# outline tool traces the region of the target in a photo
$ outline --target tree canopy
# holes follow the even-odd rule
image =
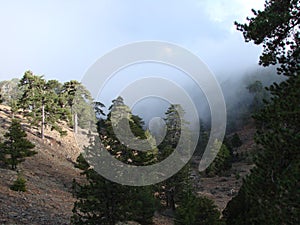
[[[300,99],[299,40],[299,1],[289,0],[275,1],[266,1],[265,11],[253,11],[256,17],[248,19],[249,23],[243,25],[236,23],[239,30],[243,31],[246,42],[252,40],[257,44],[263,44],[264,50],[260,59],[260,64],[266,66],[275,64],[279,65],[278,73],[286,75],[287,79],[279,84],[274,83],[269,89],[271,97],[262,110],[254,116],[257,126],[256,142],[260,148],[255,161],[255,166],[251,173],[244,181],[238,195],[229,202],[223,214],[227,221],[227,224],[233,225],[238,224],[300,224],[299,217],[300,194],[299,190],[300,170],[299,145],[300,141]]]

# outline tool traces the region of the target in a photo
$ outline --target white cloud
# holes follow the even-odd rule
[[[116,0],[60,1],[56,0],[39,2],[41,1],[28,0],[17,4],[12,1],[1,3],[0,12],[0,24],[2,31],[0,38],[0,60],[1,64],[0,73],[0,80],[22,75],[25,70],[29,69],[38,74],[44,74],[59,79],[80,79],[88,67],[104,54],[114,48],[130,42],[144,40],[160,40],[169,41],[189,48],[194,52],[200,52],[203,48],[196,43],[205,43],[208,39],[211,44],[211,48],[206,48],[206,55],[212,54],[212,47],[216,49],[227,44],[226,49],[235,49],[236,45],[233,38],[233,31],[237,32],[233,27],[233,21],[242,21],[251,14],[251,8],[261,8],[264,0],[170,0],[162,1],[156,0],[150,1],[144,0],[138,1],[130,0],[126,1]]]

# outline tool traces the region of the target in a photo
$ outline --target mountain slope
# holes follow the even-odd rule
[[[9,187],[17,177],[17,172],[0,168],[0,223],[7,224],[69,224],[70,218],[72,211],[73,204],[75,200],[72,196],[72,182],[73,178],[80,179],[84,179],[80,175],[80,171],[74,168],[72,161],[79,153],[79,149],[76,146],[71,131],[67,137],[62,138],[53,132],[46,132],[47,138],[43,141],[35,134],[36,130],[31,130],[23,123],[28,135],[27,138],[36,145],[35,150],[39,153],[34,156],[26,159],[17,169],[27,181],[26,185],[28,191],[24,193],[12,191]],[[5,129],[9,126],[10,116],[10,111],[8,107],[0,106],[1,134],[5,133]]]
[[[0,169],[0,224],[27,224],[40,225],[69,224],[72,213],[73,204],[76,200],[72,195],[72,184],[73,178],[82,182],[86,180],[80,175],[80,170],[74,168],[74,162],[80,151],[77,145],[78,140],[80,145],[86,143],[84,137],[77,136],[77,143],[71,129],[63,127],[69,131],[67,137],[61,137],[54,131],[46,130],[44,142],[40,139],[38,130],[34,129],[23,123],[22,125],[27,132],[27,138],[36,145],[35,150],[39,153],[34,156],[26,159],[18,168],[19,172],[27,181],[27,192],[23,193],[10,190],[10,186],[17,177],[17,172],[5,169]],[[202,178],[198,175],[196,180],[198,193],[209,197],[214,200],[219,209],[223,210],[230,199],[236,194],[242,183],[242,177],[248,174],[250,169],[253,165],[243,162],[238,162],[233,164],[233,168],[224,177]],[[238,150],[239,153],[252,151],[256,148],[253,139],[255,129],[252,123],[237,132],[243,141],[243,145]],[[0,105],[0,140],[10,124],[10,107]],[[154,217],[154,224],[161,225],[172,225],[174,219],[157,214]],[[236,178],[237,173],[241,178]],[[22,116],[18,117],[22,120]],[[195,173],[199,173],[196,169]]]

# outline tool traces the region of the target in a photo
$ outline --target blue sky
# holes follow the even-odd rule
[[[155,0],[88,0],[84,1],[74,0],[38,0],[12,0],[8,1],[0,0],[0,25],[1,29],[0,42],[0,80],[5,80],[14,77],[21,77],[26,70],[32,70],[35,74],[44,75],[48,79],[56,79],[63,81],[74,79],[81,80],[88,68],[100,57],[114,48],[134,41],[153,40],[160,40],[174,43],[186,48],[201,58],[218,77],[230,76],[244,71],[257,64],[260,48],[251,44],[244,43],[241,33],[236,31],[233,24],[234,20],[245,21],[246,16],[251,15],[251,8],[259,9],[263,7],[264,0],[165,0],[161,1]]]

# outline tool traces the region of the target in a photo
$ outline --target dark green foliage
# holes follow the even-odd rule
[[[145,132],[143,128],[144,122],[140,117],[136,115],[132,115],[131,117],[132,121],[129,122],[129,123],[131,130],[135,137],[138,137],[142,139],[146,139],[147,138]]]
[[[61,88],[61,84],[55,80],[51,80],[47,81],[41,76],[34,75],[31,71],[26,71],[24,75],[20,81],[19,86],[22,91],[22,95],[19,99],[18,104],[19,108],[23,109],[23,114],[28,120],[31,125],[35,126],[39,126],[41,129],[41,138],[44,139],[44,130],[46,126],[50,126],[51,130],[56,130],[62,135],[66,134],[66,131],[62,130],[61,126],[59,126],[59,121],[68,121],[70,116],[68,115],[70,114],[69,110],[61,105],[62,97],[60,96]]]
[[[44,96],[42,99],[42,103],[45,107],[44,120],[46,121],[44,122],[45,126],[47,126],[51,127],[51,130],[55,130],[60,133],[61,136],[66,135],[67,131],[62,129],[60,125],[59,125],[61,121],[69,122],[70,120],[70,111],[69,109],[65,107],[61,107],[60,103],[62,100],[61,91],[62,85],[56,80],[48,80],[45,85]]]
[[[298,0],[265,0],[265,9],[261,11],[252,10],[254,14],[254,17],[248,18],[248,23],[244,24],[235,23],[239,31],[243,32],[244,37],[246,42],[253,41],[256,45],[263,44],[263,52],[260,58],[260,65],[266,66],[279,64],[281,65],[279,72],[291,77],[295,71],[299,70],[300,66],[299,61],[300,63],[299,37],[300,39],[299,30],[299,23],[300,13]]]
[[[171,105],[165,114],[165,121],[167,128],[166,136],[162,142],[159,146],[158,162],[163,160],[173,153],[176,148],[179,150],[182,158],[189,157],[190,159],[189,151],[189,147],[190,141],[189,132],[187,124],[188,123],[183,120],[184,112],[180,105]],[[176,207],[174,206],[182,200],[182,192],[185,186],[189,179],[190,173],[190,161],[185,166],[174,175],[168,179],[156,185],[158,192],[165,203],[164,207],[173,214]],[[184,140],[182,143],[178,143],[180,138]],[[183,131],[186,134],[183,137]],[[162,173],[165,171],[161,171]]]
[[[180,105],[171,105],[165,113],[165,117],[164,120],[166,124],[167,128],[166,136],[165,137],[163,141],[160,145],[160,149],[162,149],[167,146],[169,146],[174,149],[178,145],[179,139],[181,135],[183,127],[181,127],[181,119],[185,113]],[[182,124],[186,125],[186,121]]]
[[[233,148],[237,148],[241,146],[242,144],[242,142],[238,134],[236,133],[232,136],[231,141],[231,145]]]
[[[10,187],[11,190],[17,191],[26,192],[26,181],[22,176],[18,176],[16,180],[14,182]]]
[[[16,120],[12,120],[12,123],[8,130],[8,132],[4,135],[5,139],[4,143],[0,143],[0,149],[2,157],[2,159],[4,163],[11,166],[11,169],[15,170],[17,167],[17,165],[25,160],[25,157],[29,157],[34,155],[36,152],[32,150],[30,150],[36,146],[26,139],[26,135],[27,136],[25,132],[22,128],[20,123]]]
[[[178,225],[219,225],[224,224],[220,219],[220,213],[217,208],[213,201],[203,196],[197,196],[197,197],[191,192],[185,193],[185,197],[183,201],[180,205],[176,210],[175,224]]]
[[[240,224],[242,220],[246,224],[299,224],[299,215],[300,195],[299,190],[300,168],[299,146],[300,140],[300,119],[299,121],[300,92],[298,88],[300,84],[300,76],[290,79],[280,84],[280,91],[273,93],[272,102],[265,107],[261,113],[256,116],[256,120],[260,123],[260,128],[256,137],[256,142],[262,146],[261,150],[258,154],[255,161],[256,166],[252,171],[250,176],[246,178],[238,196],[229,203],[224,213],[227,218],[228,224]],[[284,97],[285,101],[281,101]]]
[[[192,139],[192,133],[189,126],[188,122],[184,120],[185,113],[181,105],[175,105],[170,106],[165,114],[165,123],[167,127],[166,131],[166,135],[163,140],[159,147],[159,155],[160,160],[164,159],[169,155],[176,149],[180,155],[183,160],[190,159],[192,155],[192,149],[191,145]]]
[[[255,117],[258,127],[258,131],[256,137],[256,141],[261,148],[255,160],[255,167],[250,174],[245,180],[238,194],[233,200],[229,202],[223,214],[227,221],[227,224],[233,225],[244,224],[300,224],[299,212],[300,200],[299,184],[300,176],[300,159],[299,154],[300,132],[300,80],[299,33],[299,1],[290,0],[292,1],[266,1],[266,7],[264,11],[254,11],[256,17],[249,20],[249,25],[238,25],[238,28],[243,31],[246,41],[252,40],[257,44],[264,43],[264,51],[261,57],[261,64],[266,66],[272,64],[279,63],[280,67],[278,71],[289,77],[279,84],[274,84],[269,88],[271,95],[271,99],[260,112]]]
[[[189,163],[185,166],[181,169],[181,170],[171,177],[164,181],[156,185],[158,193],[160,194],[161,198],[165,203],[162,207],[172,213],[174,213],[176,209],[176,204],[180,204],[184,197],[183,194],[185,187],[190,181],[190,171],[191,173],[190,163]]]
[[[26,71],[19,83],[19,89],[22,93],[18,100],[17,107],[23,110],[24,115],[32,126],[37,126],[41,127],[41,135],[44,139],[44,131],[45,127],[49,127],[53,130],[58,131],[61,135],[65,135],[66,131],[62,129],[60,124],[62,121],[67,122],[69,126],[73,126],[75,134],[77,131],[77,127],[79,126],[84,129],[92,129],[97,120],[95,113],[98,117],[104,113],[101,108],[104,105],[99,102],[94,102],[89,92],[80,82],[72,80],[62,84],[56,80],[51,80],[47,81],[41,76],[34,75],[31,71]]]
[[[153,224],[153,217],[156,207],[157,204],[155,199],[153,195],[153,187],[151,186],[147,186],[143,187],[129,187],[129,195],[126,197],[129,197],[128,205],[129,210],[128,211],[129,216],[129,220],[135,221],[143,225]]]
[[[88,180],[88,184],[84,185],[81,185],[77,183],[74,184],[74,193],[78,200],[74,204],[72,220],[72,224],[106,224],[113,225],[120,221],[127,221],[131,220],[136,221],[142,224],[152,224],[152,219],[155,209],[155,201],[151,187],[134,187],[121,185],[108,180],[101,176],[92,169],[89,166],[82,156],[79,156],[77,161],[78,163],[76,167],[84,169],[83,175],[84,173]]]
[[[77,166],[79,168],[84,169],[83,174],[85,174],[88,180],[88,184],[82,185],[75,183],[74,187],[74,193],[78,200],[74,203],[73,214],[71,221],[72,224],[114,224],[119,221],[123,221],[125,219],[123,213],[124,196],[126,193],[121,192],[120,188],[117,187],[117,184],[107,180],[98,174],[93,170],[89,168],[89,166],[82,156],[79,156]]]
[[[213,151],[218,151],[217,155],[213,161],[205,171],[206,175],[210,176],[220,175],[225,171],[231,168],[232,158],[230,152],[226,146],[227,145],[225,145],[221,143],[216,140],[214,144],[214,149],[210,150]]]
[[[115,224],[120,221],[136,221],[142,224],[152,224],[152,218],[154,214],[156,203],[151,186],[141,187],[127,186],[115,183],[103,177],[95,172],[89,165],[82,155],[78,157],[76,167],[81,169],[88,180],[88,184],[82,185],[74,182],[74,193],[78,200],[74,205],[72,220],[72,224]],[[144,131],[142,127],[143,121],[137,116],[132,115],[128,107],[124,104],[122,99],[118,97],[113,103],[111,110],[106,119],[99,120],[98,125],[99,138],[91,139],[90,146],[87,147],[86,152],[89,156],[94,154],[95,146],[101,146],[95,143],[101,140],[103,147],[102,151],[107,151],[116,158],[124,163],[138,165],[147,165],[155,160],[155,150],[148,152],[140,152],[131,149],[121,143],[116,136],[113,129],[113,125],[124,125],[127,123],[135,137],[141,139],[148,138],[152,140],[150,134]],[[149,150],[153,149],[151,143],[149,143]],[[112,110],[116,110],[115,114],[110,113]],[[122,170],[119,175],[122,176]],[[117,169],[112,167],[112,170]]]
[[[98,116],[104,113],[101,109],[104,105],[99,102],[94,103],[91,95],[87,89],[79,82],[75,80],[71,80],[63,84],[61,93],[63,105],[64,105],[71,111],[73,118],[70,122],[73,122],[71,124],[74,128],[74,132],[77,133],[77,126],[78,126],[84,129],[90,129],[96,122],[96,118],[94,110],[95,107]]]
[[[145,132],[142,127],[143,123],[142,119],[136,115],[132,115],[132,114],[128,106],[125,105],[122,98],[118,97],[115,101],[114,99],[106,120],[98,121],[99,128],[100,138],[107,148],[108,145],[110,154],[114,156],[119,160],[125,163],[140,166],[153,164],[157,159],[157,148],[155,148],[155,141],[149,132]],[[144,152],[135,150],[134,149],[133,139],[142,140],[147,139],[147,146],[148,151]],[[120,134],[126,144],[121,142],[114,132],[118,129]],[[131,132],[132,136],[128,133]]]
[[[38,123],[41,119],[40,118],[43,94],[46,82],[42,77],[43,76],[38,76],[34,75],[31,71],[26,71],[19,83],[19,87],[22,91],[22,95],[19,99],[19,104],[20,108],[24,111],[27,111],[23,114],[28,117],[31,124],[34,125],[38,125]]]
[[[102,108],[106,107],[105,106],[103,103],[96,101],[93,102],[93,106],[95,113],[96,117],[99,121],[101,118],[101,116],[105,116],[105,114]]]

